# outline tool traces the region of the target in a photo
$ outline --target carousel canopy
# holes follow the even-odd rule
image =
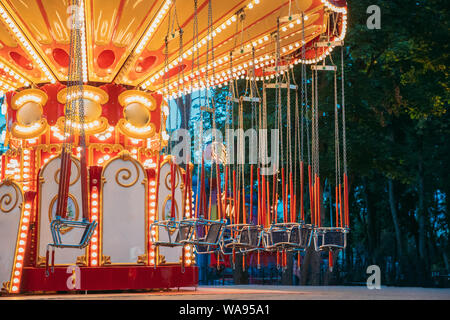
[[[111,83],[152,91],[163,92],[166,85],[172,92],[180,93],[181,87],[185,90],[224,83],[233,78],[249,76],[250,67],[255,60],[255,77],[265,76],[269,67],[274,64],[276,45],[274,35],[279,29],[280,41],[279,52],[286,64],[299,63],[315,63],[331,51],[333,46],[314,46],[320,35],[331,28],[328,16],[337,13],[338,19],[333,27],[339,29],[331,40],[343,40],[346,29],[346,4],[344,0],[285,0],[281,1],[263,0],[212,0],[211,10],[208,4],[210,0],[83,0],[81,4],[81,14],[83,77],[85,83],[96,85]],[[69,64],[71,18],[75,9],[68,0],[0,0],[0,90],[5,92],[30,87],[38,87],[46,83],[66,82]],[[300,52],[303,42],[306,47],[306,54],[301,57]],[[208,21],[212,22],[212,28],[208,28]]]

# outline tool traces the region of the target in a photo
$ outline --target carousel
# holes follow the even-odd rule
[[[345,248],[349,229],[343,69],[343,43],[347,28],[347,8],[345,0],[140,0],[133,1],[119,0],[0,0],[0,90],[5,96],[2,112],[6,118],[5,153],[1,156],[0,211],[0,286],[5,294],[66,291],[129,290],[198,286],[197,257],[205,253],[218,265],[227,261],[234,267],[236,255],[244,256],[243,264],[260,263],[264,256],[274,256],[281,270],[287,266],[287,252],[294,253],[299,267],[304,250],[310,246],[330,254],[329,267],[333,267],[333,253]],[[281,141],[279,169],[262,175],[264,160],[251,164],[229,164],[212,151],[210,164],[205,164],[203,130],[201,125],[197,144],[202,151],[201,162],[195,166],[189,155],[181,163],[171,152],[171,128],[167,120],[175,113],[182,118],[194,92],[204,92],[200,120],[215,128],[217,106],[210,91],[227,87],[225,127],[243,128],[243,115],[248,114],[257,128],[267,130],[267,91],[277,92],[278,128],[287,133]],[[322,191],[319,171],[318,94],[318,73],[335,73],[336,155],[335,216],[328,227],[323,225]],[[333,51],[341,52],[340,66],[330,58]],[[267,137],[258,137],[261,150],[267,147]],[[189,119],[184,119],[184,128],[189,129]],[[239,90],[238,83],[244,83],[245,90]],[[171,101],[177,101],[178,108],[171,107]]]

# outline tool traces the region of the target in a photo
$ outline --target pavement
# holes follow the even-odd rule
[[[39,295],[35,294],[31,295],[23,295],[0,297],[0,300],[450,300],[450,289],[407,287],[383,287],[371,290],[364,286],[292,286],[248,285],[235,285],[231,286],[200,286],[196,288],[184,288],[160,291],[138,292],[110,293],[53,294]]]

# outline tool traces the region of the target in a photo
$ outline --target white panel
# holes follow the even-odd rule
[[[11,274],[13,266],[18,232],[22,210],[23,198],[22,193],[17,185],[13,184],[2,183],[0,186],[0,260],[0,289],[4,282],[10,281]]]
[[[164,207],[168,198],[170,199],[172,195],[171,188],[170,162],[165,162],[161,165],[159,183],[158,210],[158,220],[166,220],[170,219],[171,213],[170,205],[167,205],[166,210]],[[179,169],[177,166],[175,188],[176,214],[176,220],[181,220],[183,213],[183,199],[182,201],[183,193],[181,187],[183,183],[181,174]],[[161,246],[159,248],[159,255],[164,256],[165,263],[179,263],[182,252],[182,247],[173,247],[173,248]],[[163,227],[159,227],[158,234],[159,241],[168,241],[168,237],[167,230]],[[170,236],[175,240],[177,230]]]
[[[146,254],[146,185],[147,181],[145,171],[139,163],[128,158],[124,160],[121,158],[115,158],[104,169],[102,175],[103,182],[102,197],[102,254],[105,256],[110,256],[111,263],[122,264],[136,263],[139,255]]]
[[[60,156],[49,161],[43,168],[40,174],[40,179],[42,183],[40,187],[39,202],[39,256],[45,257],[47,244],[53,243],[50,227],[51,220],[50,217],[50,204],[53,208],[53,217],[54,215],[56,206],[59,181],[59,171],[61,163]],[[80,171],[80,162],[72,157],[70,185],[69,190],[70,198],[68,202],[68,209],[69,207],[68,217],[73,218],[78,221],[82,220],[81,186]],[[64,265],[76,263],[77,257],[85,255],[85,249],[65,248],[57,248],[55,255],[55,264],[60,264]],[[65,244],[78,244],[84,230],[79,228],[63,230],[62,241]]]

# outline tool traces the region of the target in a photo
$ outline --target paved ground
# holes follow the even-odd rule
[[[306,286],[273,286],[242,285],[238,286],[223,286],[217,287],[203,286],[196,288],[181,288],[180,291],[176,290],[166,291],[157,291],[141,293],[88,294],[42,295],[31,295],[8,297],[0,297],[0,300],[20,299],[59,300],[64,299],[85,300],[89,300],[93,299],[98,300],[222,300],[226,299],[237,300],[241,299],[246,300],[318,300],[322,299],[351,300],[359,299],[368,300],[378,299],[399,300],[450,300],[450,289],[409,288],[391,287],[383,287],[379,290],[370,290],[365,287],[323,286],[318,287]]]

